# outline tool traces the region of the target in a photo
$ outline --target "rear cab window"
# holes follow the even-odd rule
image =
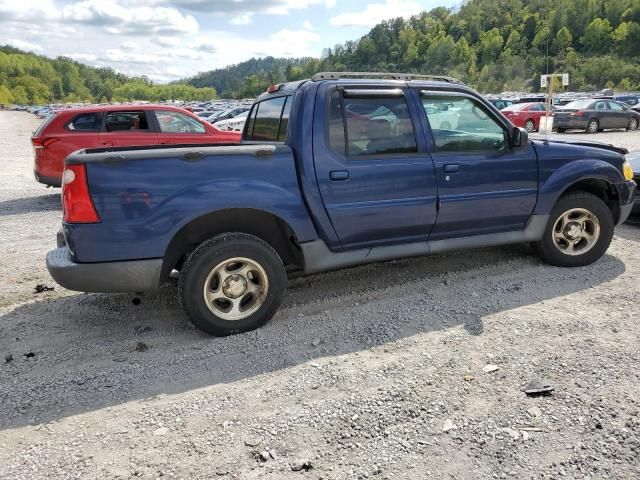
[[[148,112],[141,110],[122,110],[120,111],[111,111],[106,113],[105,124],[105,132],[148,131],[152,131],[148,117]]]
[[[277,142],[285,142],[287,138],[288,121],[291,109],[292,100],[292,96],[288,95],[266,99],[254,104],[248,117],[243,135],[243,140],[254,141]]]

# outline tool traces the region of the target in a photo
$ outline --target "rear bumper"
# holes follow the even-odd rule
[[[554,118],[554,128],[573,129],[583,129],[587,127],[588,122],[586,118],[582,119],[577,118],[573,117],[567,118],[563,118],[556,116]]]
[[[40,183],[50,186],[55,187],[61,187],[61,178],[45,176],[40,174],[37,170],[34,169],[34,176],[36,180]]]
[[[129,261],[94,263],[77,263],[72,260],[67,248],[63,246],[49,252],[46,259],[47,269],[54,280],[63,287],[72,290],[86,292],[139,292],[152,291],[159,288],[162,259],[153,259]]]

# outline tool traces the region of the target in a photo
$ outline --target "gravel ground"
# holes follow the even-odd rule
[[[34,183],[29,135],[38,123],[28,114],[0,111],[0,239],[4,267],[0,273],[0,478],[152,478],[315,479],[640,478],[640,325],[637,320],[640,222],[619,227],[608,254],[592,267],[563,269],[543,265],[526,246],[479,250],[368,266],[291,280],[284,307],[264,329],[227,338],[210,338],[191,327],[169,288],[135,306],[128,295],[76,294],[56,286],[54,291],[34,294],[35,284],[53,285],[43,262],[61,218],[58,193]],[[613,132],[587,137],[640,149],[640,132]],[[545,379],[556,389],[548,396],[528,397],[522,389],[534,379]]]

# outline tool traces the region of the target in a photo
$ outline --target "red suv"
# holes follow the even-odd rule
[[[44,121],[34,134],[32,140],[35,156],[34,174],[38,182],[59,188],[66,157],[73,152],[81,149],[102,148],[116,146],[143,146],[147,145],[239,143],[241,134],[236,132],[223,131],[204,121],[185,109],[162,105],[110,105],[69,109],[61,111]]]

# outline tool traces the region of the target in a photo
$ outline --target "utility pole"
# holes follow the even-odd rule
[[[549,72],[549,39],[547,39],[546,42],[546,73],[548,76]]]

